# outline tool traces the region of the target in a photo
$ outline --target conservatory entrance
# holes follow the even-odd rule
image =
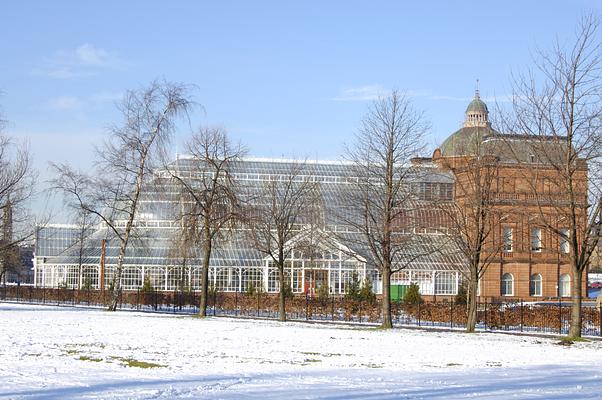
[[[285,245],[289,255],[284,264],[284,271],[286,278],[289,282],[293,293],[305,293],[309,295],[315,295],[320,287],[325,286],[330,294],[344,294],[349,284],[355,279],[363,280],[366,275],[366,260],[335,239],[329,234],[319,229],[309,230],[304,229]],[[279,292],[278,272],[271,258],[265,257],[264,261],[266,270],[265,275],[268,279],[266,286],[267,292]]]
[[[326,269],[317,269],[313,270],[305,270],[304,293],[314,295],[319,288],[323,285],[328,285],[328,281],[329,271]]]

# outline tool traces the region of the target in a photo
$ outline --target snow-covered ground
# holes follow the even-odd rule
[[[460,398],[499,399],[517,398],[566,399],[587,399],[602,398],[602,342],[577,343],[570,347],[556,345],[557,340],[487,333],[469,334],[398,329],[387,331],[363,328],[218,318],[201,319],[190,317],[49,307],[0,303],[0,398],[102,398],[224,398],[283,399],[306,398],[355,399],[451,399]]]

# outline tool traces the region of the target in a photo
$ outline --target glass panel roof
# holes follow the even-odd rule
[[[199,247],[190,249],[187,261],[178,255],[178,217],[183,201],[182,192],[170,175],[159,171],[154,181],[143,189],[133,236],[126,253],[125,264],[136,265],[199,265],[202,255]],[[324,209],[325,231],[329,231],[345,246],[368,261],[368,266],[372,265],[368,250],[359,233],[353,233],[353,229],[344,223],[345,218],[355,218],[357,212],[349,204],[349,197],[357,188],[357,179],[352,176],[352,166],[344,163],[330,162],[307,162],[303,167],[299,180],[306,179],[319,183],[318,189]],[[37,229],[35,255],[43,262],[57,264],[99,264],[102,240],[106,240],[106,265],[115,264],[119,250],[119,242],[111,231],[100,225],[86,229],[84,235],[78,226],[50,226]],[[408,264],[413,269],[448,269],[456,269],[464,266],[452,242],[444,235],[424,235],[418,239],[408,240],[408,251],[398,253],[398,264]],[[267,181],[287,178],[294,163],[280,160],[243,160],[232,164],[230,171],[244,199],[253,204]],[[215,266],[259,266],[264,264],[264,255],[254,249],[244,229],[238,229],[216,243],[210,263]],[[192,181],[199,180],[206,171],[198,160],[189,158],[175,160],[168,168],[181,176]],[[437,189],[437,193],[451,193],[453,181],[450,175],[426,167],[414,181],[427,182],[443,185],[444,189]]]

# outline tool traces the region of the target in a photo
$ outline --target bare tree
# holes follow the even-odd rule
[[[5,282],[8,273],[19,273],[22,266],[20,255],[20,246],[33,238],[34,231],[32,222],[35,218],[28,212],[27,203],[34,194],[35,175],[33,170],[31,153],[26,143],[17,143],[10,137],[4,134],[3,130],[6,125],[6,121],[0,118],[0,208],[2,215],[0,222],[0,281]]]
[[[321,268],[322,263],[318,260],[323,258],[323,254],[324,248],[333,246],[332,238],[325,230],[326,224],[326,207],[322,193],[320,184],[316,182],[313,186],[312,190],[309,195],[311,199],[310,204],[304,209],[302,217],[303,222],[303,226],[297,236],[291,241],[291,245],[295,250],[301,254],[301,258],[305,260],[304,264],[306,291],[313,296],[322,285],[328,285],[328,280]]]
[[[467,283],[467,317],[466,332],[474,332],[477,320],[477,301],[478,285],[480,280],[490,264],[499,254],[504,241],[494,240],[494,232],[500,221],[500,211],[496,209],[494,193],[499,169],[499,159],[494,154],[493,149],[486,149],[483,144],[481,135],[477,135],[467,148],[458,151],[464,156],[444,159],[442,167],[452,171],[455,177],[455,201],[448,203],[440,203],[436,206],[445,214],[450,232],[449,239],[456,243],[456,248],[461,252],[468,265],[468,270],[462,273]]]
[[[90,237],[94,231],[93,227],[97,221],[97,219],[87,211],[80,208],[75,210],[76,214],[74,219],[77,227],[77,233],[76,240],[74,244],[77,248],[78,272],[79,279],[78,280],[78,290],[85,286],[89,286],[89,282],[82,282],[84,260],[85,260],[87,252],[89,251],[90,245],[89,241]]]
[[[177,160],[173,167],[166,168],[181,189],[181,204],[180,217],[182,229],[180,235],[184,253],[189,253],[192,246],[200,245],[202,264],[200,310],[200,316],[206,316],[209,282],[209,267],[211,256],[216,240],[236,221],[240,219],[239,202],[231,169],[236,162],[245,154],[244,148],[239,144],[232,144],[225,131],[218,128],[203,128],[190,139],[187,145],[187,151],[193,158],[192,164],[187,164],[186,174],[182,174]]]
[[[316,199],[316,184],[309,179],[305,173],[306,163],[295,161],[287,165],[287,171],[272,177],[264,183],[249,209],[247,220],[250,237],[254,244],[255,249],[269,257],[279,271],[279,321],[286,321],[286,288],[288,284],[285,274],[285,261],[292,250],[290,242],[300,230],[305,222]]]
[[[416,111],[408,98],[394,90],[389,96],[376,100],[363,120],[352,147],[348,147],[346,159],[352,163],[351,174],[357,178],[357,186],[348,197],[349,205],[354,211],[349,215],[358,215],[358,218],[346,218],[345,222],[360,232],[364,243],[368,247],[372,262],[382,277],[382,328],[392,328],[390,289],[391,276],[394,271],[408,264],[407,257],[402,257],[406,247],[416,245],[414,235],[403,235],[399,230],[400,221],[409,217],[414,197],[410,189],[411,183],[416,177],[417,171],[409,161],[423,149],[422,140],[428,126],[422,113]],[[407,260],[402,265],[397,262],[402,258]],[[419,252],[409,258],[419,257]]]
[[[153,170],[174,129],[176,118],[187,113],[191,105],[185,86],[167,82],[153,82],[148,88],[127,92],[120,108],[125,121],[122,126],[116,126],[111,129],[109,139],[97,151],[98,158],[96,171],[93,176],[76,171],[66,164],[53,165],[57,176],[54,180],[55,189],[62,191],[74,205],[99,218],[114,236],[119,245],[116,266],[111,281],[111,299],[108,309],[112,311],[116,310],[121,292],[121,277],[126,250],[134,231],[134,226],[144,187],[154,180]]]
[[[507,128],[533,139],[531,159],[525,160],[515,153],[517,161],[528,165],[525,170],[537,203],[537,223],[557,238],[559,242],[569,243],[568,259],[573,277],[571,290],[572,304],[569,337],[580,338],[582,321],[581,310],[583,278],[600,237],[602,217],[601,165],[602,155],[602,82],[601,77],[602,45],[599,39],[599,20],[590,14],[582,19],[577,29],[574,41],[568,47],[557,41],[551,52],[540,52],[535,62],[536,69],[513,78],[513,115],[506,120]]]

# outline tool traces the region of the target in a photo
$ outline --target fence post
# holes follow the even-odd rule
[[[563,323],[562,314],[562,306],[561,299],[559,296],[558,308],[559,306],[559,334],[562,334],[562,321]]]
[[[213,306],[213,316],[216,316],[216,308],[217,294],[217,290],[214,290],[213,293],[213,299],[214,297]]]
[[[360,298],[359,303],[359,312],[358,314],[360,324],[362,321],[362,301]],[[390,308],[389,311],[390,313]]]
[[[524,305],[523,303],[523,299],[520,299],[520,329],[521,333],[523,331],[524,315],[523,309]]]
[[[599,307],[599,334],[602,338],[602,305],[600,306]]]
[[[259,317],[259,313],[260,303],[259,291],[257,291],[257,317]]]
[[[487,330],[487,302],[485,299],[484,308],[484,329]]]
[[[334,294],[332,297],[332,319],[334,322]]]
[[[418,326],[421,326],[421,303],[419,300],[418,305]]]
[[[451,301],[450,304],[450,328],[453,328],[453,301]]]
[[[307,321],[309,319],[308,308],[308,294],[306,291],[305,296],[305,315]]]

